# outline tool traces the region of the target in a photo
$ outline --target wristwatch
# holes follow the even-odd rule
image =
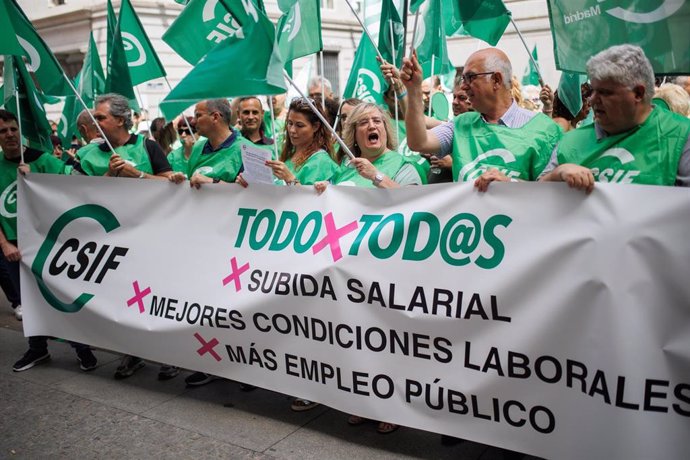
[[[382,173],[378,172],[375,175],[373,180],[372,181],[373,185],[378,187],[381,183],[383,180],[385,176]]]
[[[138,177],[139,179],[143,179],[145,176],[145,175],[144,171],[140,171],[140,173]]]

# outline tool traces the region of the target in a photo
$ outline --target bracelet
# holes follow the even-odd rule
[[[286,184],[287,186],[298,185],[300,184],[299,180],[296,178],[290,181],[286,181]]]
[[[143,179],[145,177],[145,173],[142,171],[140,171],[140,173],[138,177],[139,179]]]
[[[401,93],[400,93],[396,96],[397,100],[401,100],[405,98],[407,95],[407,90],[405,90]]]

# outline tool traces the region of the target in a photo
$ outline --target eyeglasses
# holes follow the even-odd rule
[[[191,131],[187,128],[182,128],[184,129],[178,129],[177,131],[179,136],[184,135],[191,135]]]
[[[496,72],[492,71],[488,71],[490,72],[470,73],[466,73],[461,75],[461,80],[468,85],[472,85],[471,84],[478,76],[487,75],[492,75]]]

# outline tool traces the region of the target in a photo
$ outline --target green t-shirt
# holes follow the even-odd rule
[[[17,184],[17,174],[18,162],[14,162],[5,158],[4,154],[0,153],[0,190],[0,223],[3,232],[8,240],[17,240],[17,206],[16,202]],[[25,159],[32,173],[64,174],[66,165],[61,161],[48,152],[42,153],[34,151],[37,156],[34,160],[30,158],[31,150],[25,151]]]
[[[309,185],[319,181],[331,180],[339,171],[339,166],[333,161],[328,153],[323,150],[319,150],[311,155],[297,170],[290,158],[285,163],[301,184]]]
[[[521,128],[512,128],[502,125],[486,123],[478,112],[467,112],[454,118],[453,154],[453,177],[456,182],[472,181],[491,168],[497,168],[509,177],[532,181],[536,180],[546,165],[556,144],[562,135],[562,129],[546,115],[537,114]]]
[[[198,141],[195,143],[188,163],[188,169],[190,178],[196,173],[200,174],[213,179],[218,179],[225,182],[234,182],[242,167],[241,144],[253,145],[240,135],[238,131],[233,130],[233,138],[229,145],[211,153],[203,153],[204,148],[209,140]]]
[[[626,132],[598,139],[594,124],[578,128],[565,134],[558,146],[557,156],[559,164],[574,163],[591,169],[596,181],[601,182],[629,183],[653,185],[675,185],[679,162],[690,132],[690,120],[677,114],[655,107],[645,121],[640,125]]]
[[[104,176],[108,171],[108,167],[112,153],[109,151],[102,151],[99,144],[90,144],[78,150],[77,154],[82,168],[87,175],[94,176]],[[141,135],[137,135],[136,141],[132,144],[128,143],[113,150],[126,162],[130,164],[138,170],[148,174],[153,174],[153,170],[148,152],[145,147],[145,138]]]

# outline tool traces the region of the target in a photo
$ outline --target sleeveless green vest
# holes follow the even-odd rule
[[[411,150],[407,145],[406,130],[404,119],[399,119],[397,132],[395,126],[395,120],[392,118],[392,126],[398,137],[398,145],[397,152],[405,158],[412,164],[413,164],[422,178],[426,178],[431,167],[429,161],[417,152]]]
[[[301,184],[310,185],[318,181],[331,180],[339,171],[339,166],[331,158],[327,152],[323,150],[319,150],[311,155],[299,169],[296,169],[291,159],[288,159],[285,163]]]
[[[104,176],[108,171],[108,167],[112,153],[109,151],[102,151],[98,144],[89,144],[77,151],[77,155],[80,161],[81,166],[85,173],[91,176]],[[137,141],[133,144],[128,144],[115,148],[115,152],[125,161],[132,165],[135,168],[148,174],[153,174],[153,170],[148,153],[144,145],[145,138],[141,135],[137,135]]]
[[[491,168],[497,168],[509,177],[532,181],[536,180],[548,162],[554,147],[563,133],[559,126],[544,114],[538,114],[521,128],[510,128],[506,126],[486,123],[478,112],[467,112],[454,118],[453,153],[453,177],[456,182],[472,181]]]
[[[598,139],[593,124],[578,128],[565,134],[558,146],[558,164],[574,163],[591,169],[596,181],[601,182],[628,183],[655,185],[674,185],[683,148],[690,134],[690,120],[679,115],[655,107],[645,121],[640,125],[626,132]]]
[[[188,167],[189,159],[185,158],[184,151],[184,146],[181,146],[171,152],[167,155],[167,159],[170,164],[173,171],[184,173],[187,177],[188,173]],[[190,156],[191,159],[191,153]]]
[[[356,186],[361,187],[376,188],[371,180],[365,178],[360,175],[355,168],[349,166],[350,162],[349,157],[344,157],[339,174],[334,179],[334,184],[339,185]],[[393,151],[388,151],[375,160],[372,164],[384,175],[392,179],[408,161],[397,152]]]
[[[18,163],[10,161],[5,158],[4,154],[0,153],[0,190],[0,223],[3,232],[8,240],[17,240],[17,201],[16,197],[17,191],[17,171]],[[30,171],[34,173],[65,174],[65,163],[56,158],[50,153],[45,152],[35,160],[28,163]]]
[[[188,175],[190,179],[195,172],[211,178],[221,180],[225,182],[234,182],[242,166],[241,149],[242,144],[252,145],[251,143],[239,135],[239,132],[235,131],[237,136],[229,147],[210,153],[202,154],[203,149],[209,140],[199,141],[194,144],[188,165]]]

